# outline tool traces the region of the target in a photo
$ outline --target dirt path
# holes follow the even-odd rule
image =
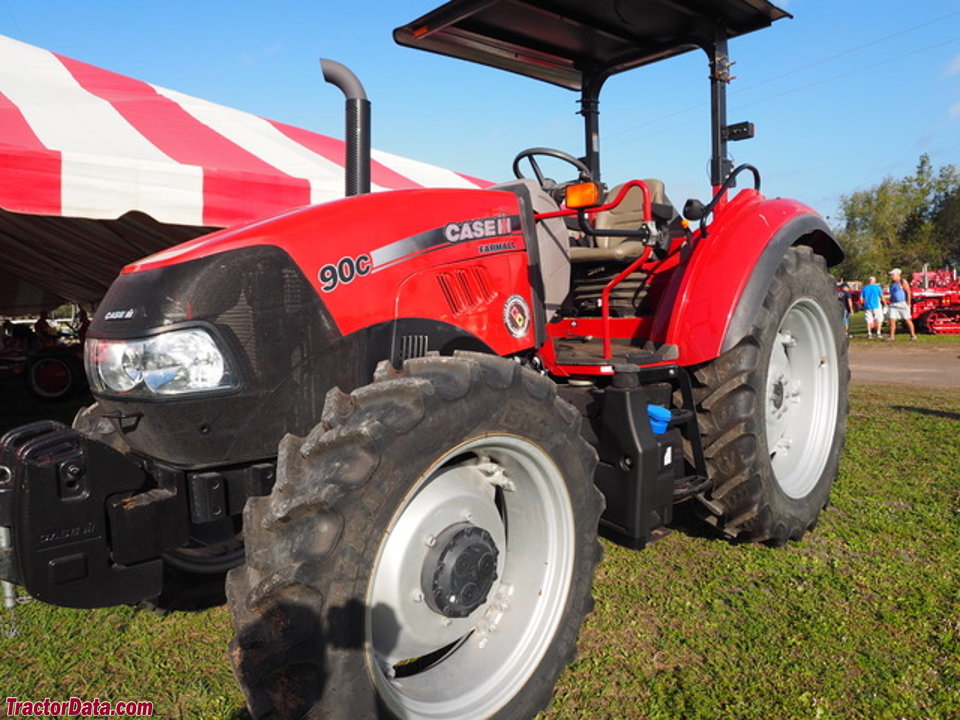
[[[905,335],[892,343],[858,338],[851,340],[849,357],[852,383],[882,383],[932,387],[960,388],[960,343],[935,344],[928,342],[913,342]]]

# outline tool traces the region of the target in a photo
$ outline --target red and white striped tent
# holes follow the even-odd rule
[[[328,201],[343,196],[343,141],[266,119],[104,70],[0,35],[0,314],[34,312],[63,298],[89,305],[97,302],[123,264],[205,232],[302,205]],[[432,165],[374,150],[371,172],[373,190],[424,187],[486,187],[489,183]]]

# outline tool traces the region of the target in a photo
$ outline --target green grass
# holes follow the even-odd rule
[[[782,549],[739,545],[677,531],[640,553],[609,544],[596,581],[596,610],[581,633],[579,658],[561,677],[555,701],[542,720],[584,718],[777,720],[795,718],[859,719],[960,718],[960,392],[881,386],[853,387],[847,447],[832,501],[816,531]],[[152,700],[159,718],[247,718],[224,652],[231,633],[226,609],[161,617],[127,608],[77,612],[29,602],[19,610],[20,636],[0,641],[0,693],[25,699],[69,697]]]
[[[832,502],[815,532],[781,550],[730,544],[676,533],[640,554],[609,546],[597,583],[597,611],[581,634],[581,657],[562,678],[555,705],[543,718],[607,717],[612,718],[960,718],[960,392],[908,391],[897,387],[865,386],[853,388],[847,448]]]

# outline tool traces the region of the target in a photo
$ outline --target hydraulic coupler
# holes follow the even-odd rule
[[[173,482],[165,488],[138,463],[105,444],[54,421],[40,421],[11,430],[0,439],[0,527],[8,530],[0,534],[0,579],[21,585],[34,597],[45,602],[68,607],[86,608],[131,603],[158,595],[162,584],[162,551],[186,543],[189,512],[184,494]]]

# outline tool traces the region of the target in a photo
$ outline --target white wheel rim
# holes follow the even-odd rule
[[[839,399],[839,365],[837,349],[831,322],[821,305],[809,298],[800,298],[793,303],[784,315],[777,332],[768,364],[764,396],[766,443],[774,476],[781,490],[789,497],[799,499],[810,493],[817,484],[824,470],[833,446]]]
[[[406,718],[443,718],[488,717],[507,704],[526,684],[543,659],[563,617],[573,571],[575,540],[573,509],[560,470],[543,449],[517,436],[497,435],[471,440],[448,452],[420,479],[396,514],[373,567],[366,611],[366,651],[370,670],[382,698],[398,716]],[[498,546],[497,577],[485,601],[465,618],[451,619],[430,608],[422,594],[421,575],[431,540],[452,525],[466,522],[484,529]],[[437,653],[433,664],[406,675],[411,659]]]

